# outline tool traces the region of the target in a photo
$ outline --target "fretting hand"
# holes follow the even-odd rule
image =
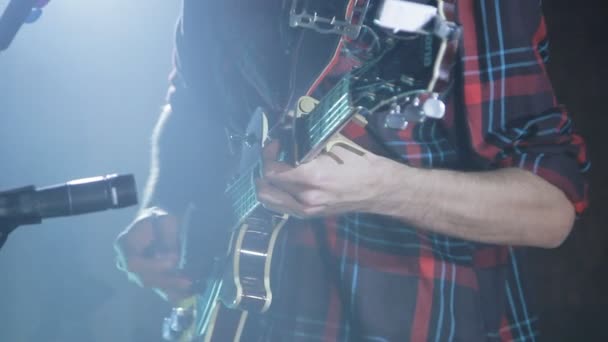
[[[287,214],[301,218],[311,218],[360,211],[369,211],[372,207],[383,194],[383,179],[389,175],[380,172],[386,171],[382,164],[393,163],[387,159],[369,152],[362,155],[340,145],[334,146],[330,152],[322,153],[310,162],[294,167],[284,163],[275,161],[278,150],[278,144],[274,142],[264,148],[264,173],[262,178],[256,181],[258,197],[265,207],[274,211]]]

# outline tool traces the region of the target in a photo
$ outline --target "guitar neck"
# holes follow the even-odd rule
[[[233,217],[233,221],[231,225],[234,228],[238,227],[261,203],[257,199],[256,189],[254,180],[257,172],[261,167],[261,161],[258,161],[248,172],[244,172],[235,182],[228,187],[225,193],[232,207]]]
[[[325,141],[339,130],[348,120],[352,115],[355,108],[353,107],[350,94],[351,82],[351,77],[347,76],[342,78],[322,100],[317,104],[312,112],[299,118],[295,128],[297,128],[295,133],[298,153],[297,159],[297,163],[302,163],[307,161],[314,157],[319,149],[323,147]]]
[[[338,131],[351,116],[353,112],[350,99],[350,77],[343,77],[315,108],[312,112],[300,119],[301,128],[296,132],[305,136],[297,142],[299,153],[302,157],[295,162],[300,163],[314,156],[316,151],[323,147],[323,143],[332,135]],[[226,194],[231,204],[236,222],[233,223],[235,227],[244,221],[260,204],[257,198],[254,178],[262,166],[259,160],[249,171],[244,173],[227,189]]]

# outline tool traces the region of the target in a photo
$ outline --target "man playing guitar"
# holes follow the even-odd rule
[[[133,223],[116,239],[120,266],[137,284],[154,289],[178,306],[187,298],[198,298],[197,316],[206,316],[187,340],[300,341],[536,341],[539,325],[525,277],[526,247],[558,247],[571,231],[575,216],[586,208],[587,195],[582,173],[588,169],[583,140],[573,132],[568,114],[556,103],[543,61],[546,45],[544,23],[538,2],[526,0],[492,1],[314,0],[214,1],[185,0],[176,35],[175,67],[168,102],[153,133],[152,166],[142,209]],[[237,313],[235,319],[220,323],[220,306]],[[264,248],[250,247],[263,235]],[[259,271],[254,271],[257,258],[264,258]]]

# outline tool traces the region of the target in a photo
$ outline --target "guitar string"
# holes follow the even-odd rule
[[[243,185],[238,187],[240,191],[238,192],[243,194],[235,202],[233,206],[237,212],[238,222],[239,222],[256,207],[259,203],[257,199],[254,182],[251,182],[251,176],[241,176],[239,183]],[[332,114],[327,115],[325,121],[329,121],[330,117],[332,122],[328,123],[335,129],[335,122],[339,123],[341,118],[346,117],[350,112],[348,102],[344,102],[341,104],[335,103],[332,111],[325,112]],[[341,90],[345,87],[336,87],[331,90]],[[315,141],[322,141],[323,138],[316,137]],[[347,93],[340,97],[342,101],[348,94]],[[355,91],[359,91],[361,87],[355,89]],[[328,129],[325,133],[330,132]],[[246,188],[241,191],[245,186]]]
[[[338,95],[335,93],[341,93],[344,84],[348,82],[347,86],[350,85],[350,80],[355,79],[366,72],[378,62],[388,51],[376,57],[378,58],[372,60],[368,63],[362,67],[356,70],[351,73],[346,75],[341,79],[338,82],[326,95],[316,109],[308,115],[311,120],[316,118],[324,113],[320,108],[322,108],[324,103],[328,102],[328,100],[336,97]]]
[[[238,221],[241,221],[245,215],[246,215],[260,203],[257,200],[256,195],[255,186],[253,182],[247,181],[249,182],[242,182],[244,186],[249,185],[244,191],[244,195],[235,202],[236,207],[235,211],[237,212]],[[346,94],[341,97],[343,98],[348,94]],[[344,103],[340,106],[344,107]],[[330,116],[334,116],[333,112]],[[251,178],[249,177],[241,177],[244,178]],[[336,113],[340,114],[339,110],[338,112]],[[341,107],[337,107],[340,109]]]
[[[349,87],[351,79],[356,78],[358,75],[366,72],[382,59],[390,49],[380,55],[375,59],[371,61],[351,74],[344,77],[331,89],[321,102],[319,106],[312,112],[313,118],[324,113],[321,109],[325,104],[334,102],[331,108],[342,109],[348,107],[348,101],[344,102],[340,105],[337,101],[328,101],[331,99],[335,99],[341,92],[340,101],[348,96],[350,92],[357,92],[365,88],[369,87],[369,85],[362,85],[351,90]],[[254,183],[250,174],[246,174],[238,179],[234,188],[229,189],[231,192],[242,193],[234,202],[233,206],[237,214],[237,224],[244,219],[256,206],[260,204],[257,198],[257,194]],[[350,114],[350,110],[341,111],[335,110],[334,113],[325,112],[322,119],[313,125],[316,126],[322,122],[328,122],[330,117],[333,123],[341,121],[340,117],[346,113]],[[259,163],[258,161],[250,170],[255,169]],[[237,192],[236,189],[241,190]]]
[[[342,105],[336,110],[336,114],[332,117],[330,117],[324,122],[325,128],[318,128],[312,133],[313,143],[312,145],[316,146],[321,142],[337,128],[345,119],[349,117],[352,111],[350,105],[349,107],[347,103]]]
[[[350,94],[349,89],[351,79],[357,79],[357,77],[366,72],[379,62],[390,49],[379,55],[376,59],[371,61],[351,74],[343,78],[333,87],[325,98],[326,99],[329,97],[332,101],[329,103],[335,102],[333,98],[337,97],[336,93],[343,94],[340,100],[344,97]],[[331,114],[329,115],[323,115],[322,120],[319,120],[309,128],[309,135],[315,135],[315,134],[323,136],[323,133],[319,134],[318,130],[324,128],[324,125],[319,124],[329,121],[332,116]],[[324,107],[322,104],[328,101],[321,101],[320,105],[312,112],[312,119],[325,112],[324,110],[320,110]],[[353,89],[353,92],[358,92],[365,88],[369,87],[369,85],[363,86]],[[332,127],[331,130],[326,127],[326,131],[331,131],[337,127]],[[333,107],[338,103],[334,103]],[[318,141],[319,143],[322,139]]]
[[[308,131],[309,135],[314,134],[319,130],[324,128],[324,125],[329,121],[333,119],[336,114],[336,110],[340,108],[344,103],[348,96],[346,92],[342,96],[335,101],[331,101],[334,103],[328,110],[323,109],[327,113],[311,126],[310,126]]]
[[[235,210],[238,218],[237,223],[241,221],[247,215],[253,210],[254,210],[256,206],[260,204],[257,200],[257,195],[255,190],[255,186],[254,182],[250,182],[251,178],[250,176],[243,176],[242,179],[247,180],[240,183],[247,187],[244,191],[240,191],[243,195],[237,199],[234,206],[236,207]],[[340,121],[339,119],[344,116],[344,113],[349,113],[349,110],[344,110],[348,103],[343,103],[341,106],[335,109],[331,116],[335,117],[334,121],[336,120]],[[337,109],[343,109],[340,111]]]

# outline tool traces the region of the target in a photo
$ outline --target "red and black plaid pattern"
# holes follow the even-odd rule
[[[279,273],[279,297],[271,313],[264,318],[268,340],[380,341],[536,341],[538,334],[538,321],[525,279],[524,251],[506,246],[484,245],[417,230],[393,219],[366,214],[353,214],[317,222],[316,227],[289,231]],[[583,141],[572,130],[572,124],[565,111],[557,105],[545,70],[543,58],[547,45],[539,2],[525,0],[495,1],[459,0],[458,16],[463,32],[461,92],[456,91],[450,100],[448,115],[442,120],[428,120],[401,130],[386,128],[380,122],[376,126],[384,142],[403,162],[416,167],[490,170],[502,167],[520,167],[535,173],[562,189],[581,213],[586,205],[586,186],[581,174],[588,168]],[[372,140],[360,126],[352,125],[345,130],[347,135],[364,146],[370,146]],[[335,66],[357,64],[342,59]]]
[[[259,341],[522,341],[536,341],[538,337],[538,321],[525,277],[525,249],[481,244],[418,230],[394,219],[367,214],[352,214],[311,222],[306,228],[286,229],[279,242],[273,266],[274,303],[267,315],[251,316],[245,332],[246,340]],[[446,118],[411,124],[404,130],[393,130],[377,125],[382,140],[402,162],[415,167],[472,170],[490,170],[506,167],[519,167],[539,175],[564,191],[579,213],[587,206],[587,190],[583,175],[589,168],[583,140],[574,133],[568,114],[556,102],[544,65],[547,47],[546,33],[539,2],[532,0],[457,0],[458,19],[463,28],[460,76],[449,102]],[[185,43],[180,50],[178,40],[179,69],[194,65],[197,56]],[[364,129],[354,125],[347,127],[345,134],[365,147],[371,140]],[[190,34],[190,45],[197,33],[183,25],[182,39]],[[208,88],[191,76],[190,89]],[[353,65],[346,53],[335,65]],[[180,78],[188,78],[186,70],[181,70]]]

